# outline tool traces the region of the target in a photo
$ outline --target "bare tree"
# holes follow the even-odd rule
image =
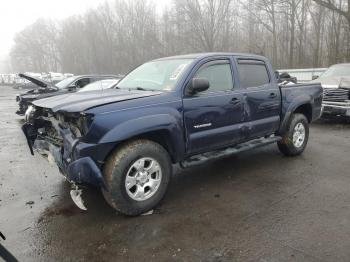
[[[318,66],[320,62],[320,58],[321,54],[320,55],[322,40],[322,35],[324,24],[324,19],[325,11],[324,13],[325,8],[321,6],[310,5],[308,11],[310,15],[312,26],[313,35],[312,36],[314,40],[314,41],[310,42],[310,45],[312,49],[312,64],[313,68]]]
[[[225,35],[230,17],[231,6],[232,0],[180,0],[175,2],[177,12],[184,20],[188,29],[187,33],[189,37],[189,44],[193,46],[194,49],[206,51],[210,52],[218,49],[221,45],[221,41]]]
[[[230,52],[249,52],[264,55],[271,59],[275,67],[317,67],[350,60],[349,0],[172,0],[171,7],[158,14],[154,0],[113,0],[105,3],[80,15],[76,15],[59,22],[46,19],[40,19],[16,34],[10,56],[13,69],[19,71],[64,71],[78,74],[95,73],[125,73],[139,64],[151,59],[178,54],[197,52],[225,51]]]
[[[341,5],[337,5],[336,1],[330,0],[312,0],[318,4],[323,6],[345,17],[348,22],[349,26],[350,24],[350,0],[347,0],[347,4],[345,8]]]
[[[277,66],[278,56],[277,31],[277,14],[280,2],[280,0],[249,0],[247,5],[245,1],[240,2],[246,9],[249,13],[249,17],[254,17],[257,22],[268,30],[272,35],[272,63]]]
[[[57,42],[57,28],[55,23],[51,20],[39,19],[35,23],[16,34],[14,40],[15,44],[12,49],[10,55],[12,59],[12,63],[14,67],[19,69],[22,71],[36,71],[40,72],[45,71],[54,71],[59,69],[60,65],[60,60],[58,55]]]

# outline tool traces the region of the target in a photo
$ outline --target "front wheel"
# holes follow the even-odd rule
[[[161,201],[165,194],[172,172],[172,165],[167,151],[160,145],[148,140],[134,140],[123,145],[111,154],[107,160],[104,168],[103,173],[108,191],[103,190],[103,195],[109,204],[118,211],[126,215],[133,216],[139,215],[153,209]]]
[[[301,114],[293,114],[290,121],[286,131],[284,135],[282,136],[282,140],[278,142],[278,148],[284,155],[289,156],[293,156],[300,155],[305,149],[308,141],[309,133],[309,123],[305,115]]]

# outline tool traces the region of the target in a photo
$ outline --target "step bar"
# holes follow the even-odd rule
[[[215,160],[224,157],[236,154],[242,152],[257,148],[274,143],[278,142],[283,138],[279,136],[271,136],[267,138],[262,138],[256,139],[236,145],[232,147],[229,147],[223,150],[219,150],[205,153],[192,156],[179,164],[181,167],[185,168],[202,164],[208,161]]]

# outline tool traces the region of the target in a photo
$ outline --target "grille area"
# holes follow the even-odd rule
[[[338,88],[324,88],[323,93],[323,99],[324,101],[339,102],[343,102],[347,100],[349,100],[349,96],[350,90]]]

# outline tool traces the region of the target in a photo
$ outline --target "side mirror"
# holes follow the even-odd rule
[[[188,92],[189,94],[193,94],[205,91],[209,89],[210,85],[209,80],[205,78],[193,78],[191,83],[189,87],[188,88]]]
[[[319,78],[319,76],[317,75],[313,75],[312,78],[312,80],[315,80]]]

